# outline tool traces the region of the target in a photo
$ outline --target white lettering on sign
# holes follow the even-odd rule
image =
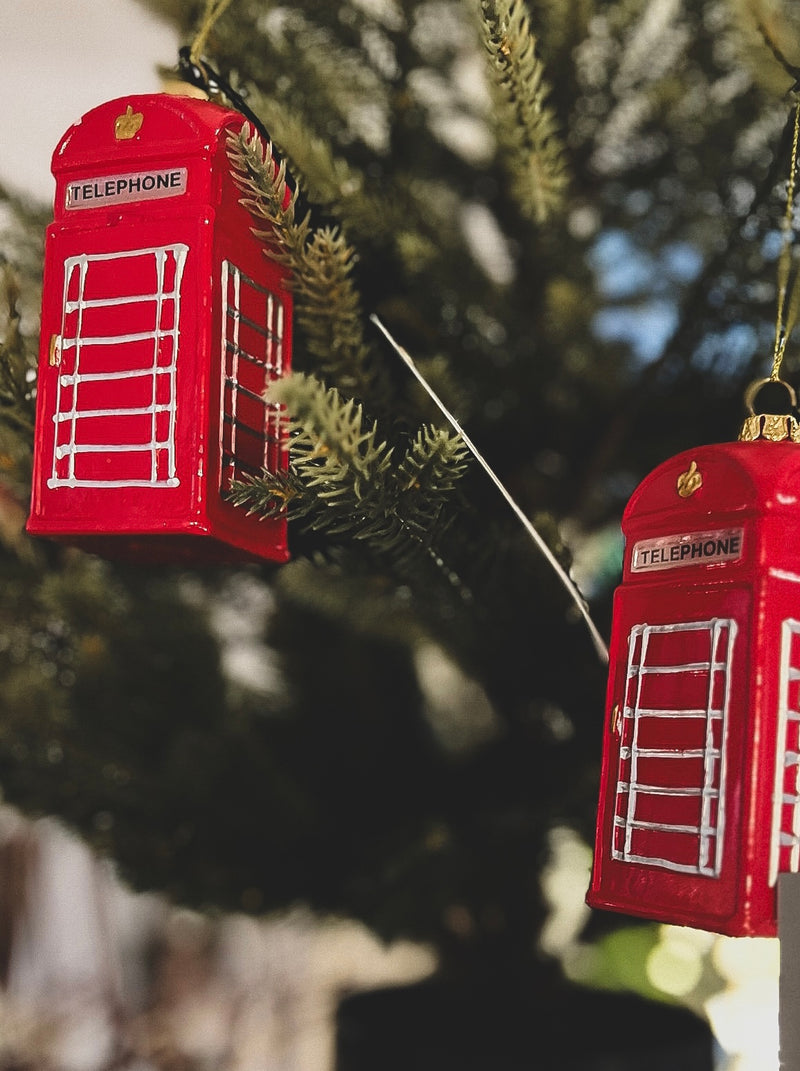
[[[81,179],[70,182],[67,186],[65,200],[66,209],[84,209],[128,202],[184,195],[187,187],[187,168],[180,167],[118,175]]]
[[[633,548],[631,559],[631,571],[636,572],[667,569],[692,565],[734,561],[741,559],[743,543],[743,528],[726,529],[667,536],[638,541]]]

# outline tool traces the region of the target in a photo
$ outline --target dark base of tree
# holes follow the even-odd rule
[[[387,989],[346,997],[339,1009],[336,1071],[495,1071],[675,1071],[712,1071],[712,1036],[707,1025],[687,1010],[648,1002],[636,997],[566,988],[540,993],[526,1001],[518,991],[463,990],[434,981],[408,987]]]

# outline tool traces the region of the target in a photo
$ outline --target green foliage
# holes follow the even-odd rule
[[[302,117],[279,99],[259,97],[258,110],[275,141],[293,162],[292,171],[301,187],[311,201],[333,213],[346,229],[360,235],[382,232],[389,240],[406,224],[399,207],[379,198],[366,180],[362,172],[340,155],[334,155],[329,142],[310,133]],[[302,168],[297,162],[302,159]]]
[[[505,155],[505,161],[511,177],[511,188],[524,216],[540,224],[548,221],[553,214],[563,209],[567,176],[564,148],[558,135],[555,113],[546,103],[549,90],[544,78],[544,65],[536,54],[536,41],[522,0],[481,0],[482,29],[488,54],[491,83],[495,98],[496,134]]]
[[[19,287],[16,277],[7,267],[0,281],[0,298],[6,306],[0,316],[0,468],[6,487],[23,498],[29,488],[31,450],[34,420],[35,398],[33,387],[33,368],[26,342],[20,330]]]
[[[289,502],[291,518],[303,521],[308,528],[335,537],[364,542],[381,554],[406,559],[421,548],[427,552],[441,525],[441,518],[456,484],[465,471],[467,451],[460,437],[428,425],[420,428],[398,464],[393,462],[393,449],[378,437],[378,422],[367,423],[361,406],[310,376],[296,374],[272,385],[269,398],[285,405],[290,415],[292,460],[289,476],[268,474],[233,484],[232,501],[252,511],[275,517]]]
[[[30,366],[26,356],[23,340],[19,330],[19,314],[17,308],[19,288],[10,271],[6,269],[3,279],[3,288],[6,307],[5,312],[6,329],[0,345],[0,404],[8,420],[23,427],[30,432],[33,426],[32,393],[30,386],[26,382],[26,373]]]
[[[372,383],[367,364],[367,348],[364,342],[358,295],[351,278],[356,253],[335,227],[312,229],[308,213],[300,221],[296,217],[296,195],[288,198],[284,163],[277,167],[268,146],[265,151],[257,134],[244,131],[229,138],[229,154],[235,177],[244,194],[242,202],[265,229],[259,231],[267,244],[276,246],[278,258],[292,271],[291,284],[295,297],[295,311],[298,327],[305,337],[309,358],[318,363],[322,373],[355,394],[369,393]]]
[[[307,529],[366,543],[382,554],[405,559],[421,546],[428,552],[448,497],[465,469],[466,449],[456,436],[421,427],[397,469],[392,469],[392,449],[385,438],[379,439],[377,421],[365,429],[362,407],[314,378],[300,374],[273,385],[269,396],[286,406],[292,422],[291,472],[244,480],[232,487],[232,500],[249,511],[272,517],[289,505],[291,518],[304,521]],[[244,205],[265,227],[258,232],[290,270],[297,324],[310,358],[323,375],[354,394],[376,400],[379,386],[369,367],[359,297],[352,278],[356,253],[338,229],[327,226],[312,230],[309,214],[296,221],[297,191],[289,198],[283,161],[279,166],[257,137],[244,132],[230,139],[229,154]]]

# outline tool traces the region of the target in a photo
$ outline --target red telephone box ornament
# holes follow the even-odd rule
[[[746,420],[741,441],[690,450],[662,464],[638,486],[626,509],[622,524],[626,542],[622,582],[615,595],[596,846],[588,903],[593,906],[737,936],[776,935],[776,874],[800,869],[800,436],[793,417],[762,415]]]
[[[241,114],[204,100],[158,94],[120,98],[93,109],[66,133],[54,152],[55,213],[46,238],[32,500],[28,530],[114,557],[151,561],[218,562],[259,558],[281,562],[288,558],[285,518],[258,520],[225,500],[231,480],[245,474],[285,470],[288,453],[278,406],[263,400],[265,387],[290,369],[292,309],[286,270],[271,260],[251,230],[253,220],[241,205],[226,155],[226,137],[245,123]]]

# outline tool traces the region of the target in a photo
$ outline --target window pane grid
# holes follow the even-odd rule
[[[275,473],[285,467],[285,433],[281,406],[267,401],[263,396],[267,386],[283,374],[284,308],[277,295],[258,284],[229,261],[223,261],[221,281],[223,303],[222,326],[222,369],[221,490],[228,490],[232,481],[246,475],[259,476],[265,469]]]
[[[49,487],[81,487],[176,486],[175,441],[175,384],[182,279],[188,246],[179,244],[104,254],[82,254],[65,259],[60,347],[62,366],[56,382],[54,453]]]
[[[725,779],[724,747],[729,695],[730,666],[736,625],[732,620],[713,619],[709,621],[656,626],[635,625],[629,637],[625,693],[622,715],[612,857],[627,862],[646,863],[681,872],[717,876],[721,864]]]
[[[800,622],[787,618],[782,624],[779,681],[778,722],[773,827],[770,861],[770,882],[774,884],[778,872],[797,872],[800,868]]]

